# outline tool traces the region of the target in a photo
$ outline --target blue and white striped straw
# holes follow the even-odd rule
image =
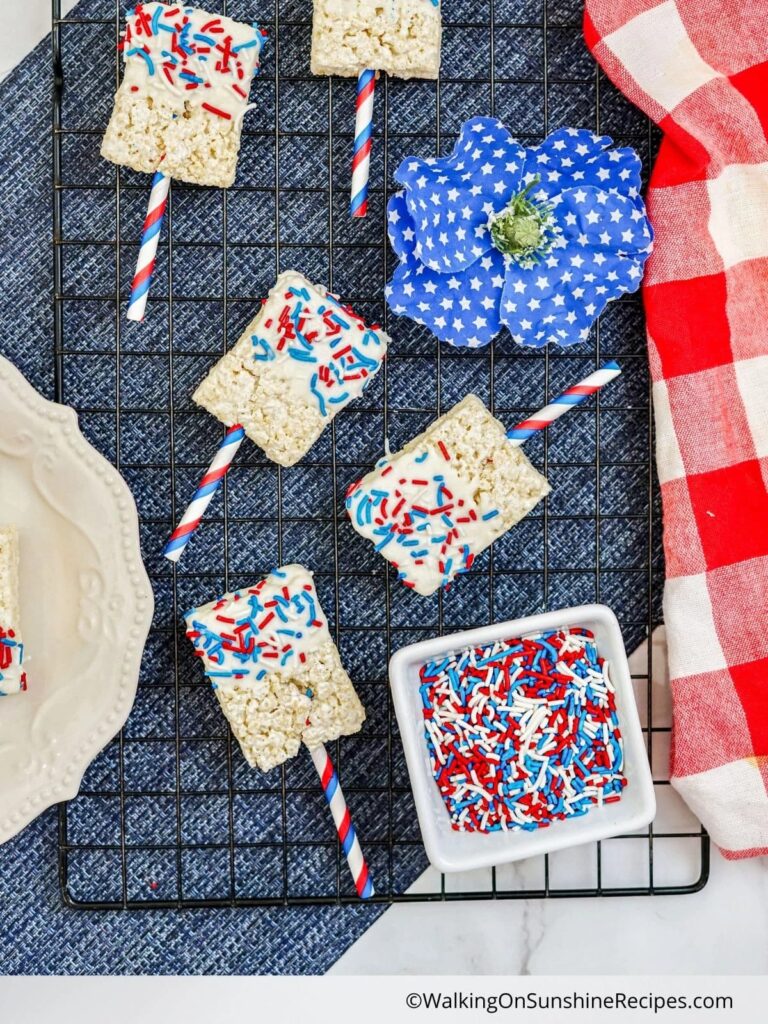
[[[163,552],[164,556],[171,561],[177,562],[189,540],[199,525],[204,513],[222,482],[245,436],[245,431],[241,425],[237,424],[229,428],[208,470],[201,480],[193,497],[179,524],[172,534]]]
[[[622,372],[616,361],[609,361],[578,384],[566,390],[533,416],[519,423],[507,432],[507,436],[514,445],[520,446],[534,434],[545,429],[572,407],[580,404],[593,395]]]
[[[158,170],[154,174],[147,212],[142,231],[136,269],[132,283],[127,313],[127,319],[134,321],[144,320],[148,295],[154,268],[159,239],[165,212],[171,179]]]
[[[375,70],[367,69],[360,73],[357,86],[355,134],[353,151],[350,213],[352,217],[363,217],[367,215],[368,186],[372,140],[373,108],[376,74]]]

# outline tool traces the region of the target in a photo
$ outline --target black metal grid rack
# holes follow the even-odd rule
[[[635,662],[634,678],[661,810],[654,826],[640,833],[513,866],[447,878],[428,871],[411,893],[405,891],[426,866],[386,677],[387,653],[419,637],[584,601],[601,600],[616,609],[630,650],[644,642],[659,621],[663,574],[658,493],[652,466],[653,431],[640,300],[634,295],[611,305],[587,343],[568,350],[520,351],[506,335],[486,350],[451,351],[415,324],[389,316],[382,293],[393,260],[386,241],[385,204],[402,157],[447,152],[464,117],[495,112],[519,138],[532,144],[563,123],[591,127],[638,149],[647,168],[655,151],[655,131],[601,76],[580,38],[581,0],[444,0],[443,71],[438,83],[381,80],[377,88],[369,216],[353,223],[347,213],[355,83],[309,75],[309,0],[207,0],[206,8],[264,24],[271,34],[261,77],[253,86],[236,185],[227,192],[173,185],[145,324],[129,324],[123,316],[150,182],[100,159],[97,151],[119,73],[115,52],[123,12],[117,0],[83,0],[66,18],[53,0],[55,347],[58,398],[77,407],[83,431],[127,477],[139,504],[143,550],[158,602],[133,712],[124,730],[88,770],[78,798],[60,811],[60,879],[65,902],[87,908],[286,905],[357,900],[307,755],[265,776],[247,770],[183,637],[182,610],[229,588],[250,583],[280,561],[299,560],[315,569],[320,598],[369,715],[363,733],[333,745],[334,759],[376,883],[377,901],[685,893],[702,888],[708,876],[709,842],[697,823],[682,813],[666,780],[670,712],[653,644]],[[388,436],[394,449],[472,389],[504,420],[513,423],[608,356],[621,360],[625,373],[606,391],[526,449],[554,483],[550,499],[494,546],[450,592],[426,600],[405,590],[346,524],[341,501],[348,483],[376,460]],[[161,559],[162,546],[220,437],[218,424],[191,404],[189,395],[208,367],[239,335],[279,270],[294,266],[339,292],[367,318],[383,323],[395,339],[385,368],[366,396],[340,416],[298,467],[281,471],[247,444],[177,569]]]

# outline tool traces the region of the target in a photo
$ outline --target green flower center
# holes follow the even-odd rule
[[[520,192],[514,195],[504,209],[491,215],[488,224],[494,246],[502,253],[509,256],[525,267],[533,266],[550,250],[557,233],[554,223],[551,206],[545,202],[534,203],[527,194],[539,183],[540,178],[536,177]]]

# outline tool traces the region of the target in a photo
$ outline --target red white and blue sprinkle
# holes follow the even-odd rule
[[[353,482],[346,495],[346,507],[352,521],[365,534],[371,533],[377,551],[384,551],[398,571],[398,579],[411,588],[417,586],[414,578],[437,574],[440,586],[448,586],[454,577],[469,570],[474,562],[470,536],[476,533],[476,524],[495,518],[499,513],[494,507],[483,512],[466,492],[455,472],[450,470],[451,454],[444,442],[438,441],[436,449],[425,447],[423,451],[383,459],[377,464],[378,474],[371,480]],[[411,471],[409,461],[416,470]]]
[[[233,22],[218,16],[209,16],[204,12],[192,6],[157,4],[139,4],[126,12],[126,28],[117,49],[124,50],[126,60],[133,58],[144,62],[150,79],[182,95],[215,86],[224,90],[238,107],[248,98],[240,83],[259,73],[258,58],[267,32],[253,23],[253,37],[236,45],[229,27]],[[213,114],[231,120],[232,113],[205,102],[200,105]],[[251,70],[254,54],[244,60],[241,53],[255,47],[256,66]],[[208,18],[198,31],[193,30],[203,18]]]
[[[27,690],[27,683],[26,674],[23,670],[24,646],[17,638],[14,629],[5,629],[0,625],[0,697],[12,695]]]
[[[520,829],[530,831],[587,814],[591,808],[619,800],[627,781],[623,771],[624,757],[614,692],[606,662],[600,657],[592,633],[576,628],[498,642],[489,646],[466,649],[424,665],[420,672],[425,738],[435,779],[455,830],[482,833]]]
[[[260,362],[294,361],[292,378],[306,378],[308,388],[321,416],[325,417],[360,394],[380,367],[386,347],[375,325],[370,327],[351,309],[328,293],[320,299],[307,288],[294,285],[285,290],[282,308],[259,323],[259,332],[252,334],[253,360]]]
[[[202,616],[197,608],[186,612],[187,636],[194,645],[196,656],[207,659],[206,672],[214,689],[227,680],[235,681],[248,678],[258,681],[277,668],[304,662],[308,636],[318,630],[328,630],[311,583],[295,583],[284,570],[274,569],[270,575],[251,588],[239,590],[222,598],[213,605],[213,624],[208,614]]]

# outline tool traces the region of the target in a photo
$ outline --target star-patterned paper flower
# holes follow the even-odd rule
[[[442,340],[454,346],[483,347],[506,325],[518,343],[538,348],[551,342],[566,346],[585,340],[592,324],[611,299],[638,289],[653,238],[640,191],[640,159],[632,148],[612,148],[612,139],[570,127],[556,131],[537,147],[527,148],[514,140],[498,119],[474,118],[464,123],[453,153],[445,158],[405,158],[394,177],[405,187],[388,204],[389,239],[400,261],[385,292],[393,311],[427,326]]]

